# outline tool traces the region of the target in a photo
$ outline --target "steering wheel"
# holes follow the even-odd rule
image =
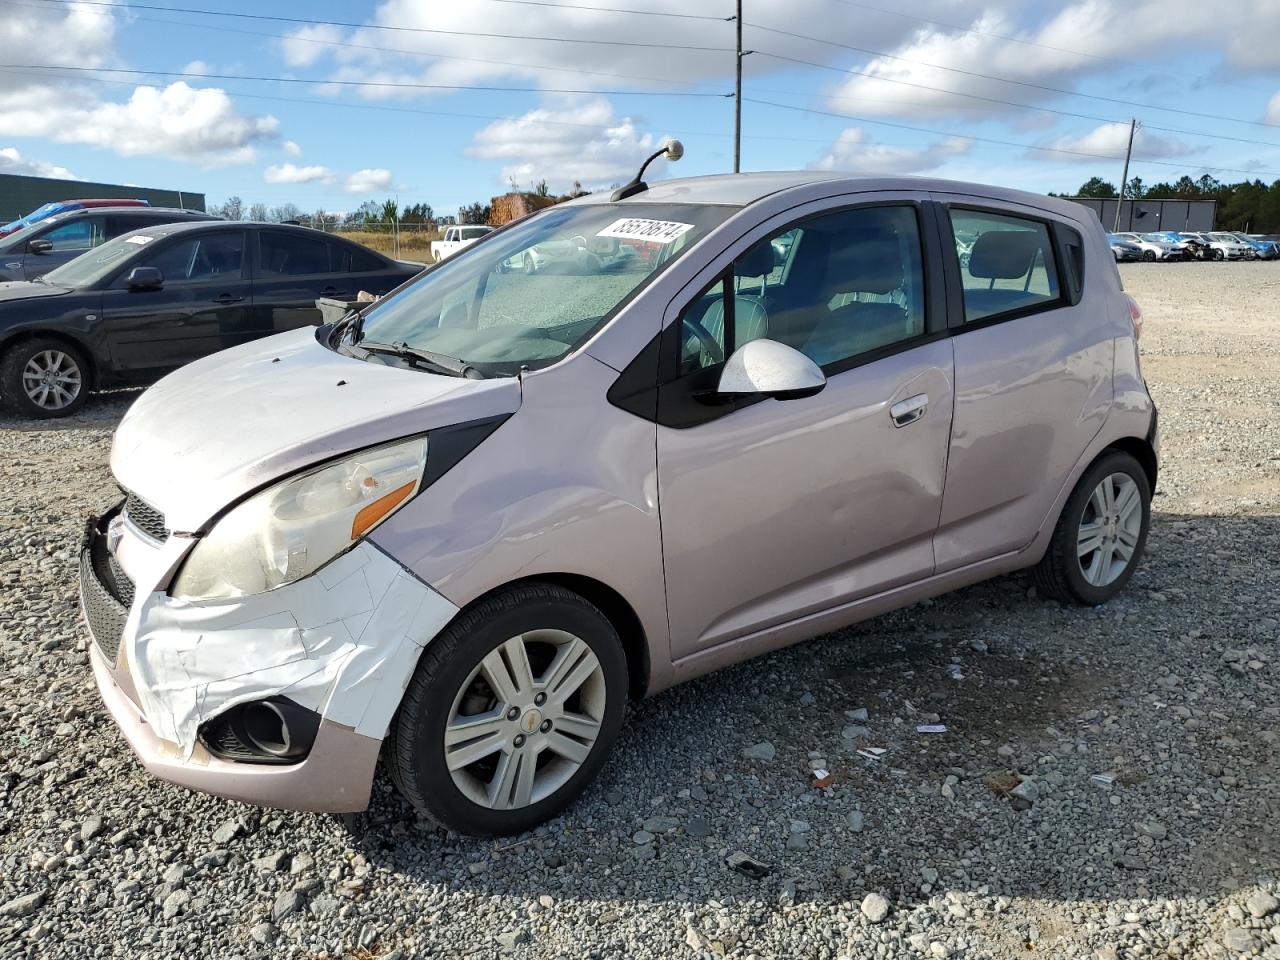
[[[722,348],[714,336],[698,321],[689,316],[685,316],[681,318],[681,325],[686,328],[695,336],[704,352],[710,356],[713,365],[723,362],[725,358]]]
[[[585,236],[579,235],[575,235],[570,238],[570,242],[574,243],[577,246],[584,249],[588,246]]]

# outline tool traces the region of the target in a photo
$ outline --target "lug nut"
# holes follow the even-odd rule
[[[515,747],[519,748],[523,746],[526,739],[524,735],[520,734],[515,737],[513,742]]]
[[[514,721],[518,719],[520,712],[518,708],[513,706],[508,711],[506,715],[509,721]]]
[[[549,732],[552,728],[552,721],[548,719],[543,721],[540,727],[540,731],[544,733]]]
[[[547,698],[546,693],[540,693],[535,696],[534,701],[535,705],[542,706],[546,702]]]

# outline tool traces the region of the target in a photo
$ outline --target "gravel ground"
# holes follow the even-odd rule
[[[1269,264],[1133,265],[1124,282],[1146,308],[1145,371],[1161,411],[1164,462],[1147,559],[1122,597],[1103,609],[1071,609],[1037,599],[1024,577],[1002,578],[710,676],[636,706],[602,778],[568,814],[532,834],[492,842],[451,838],[417,820],[380,777],[372,811],[354,821],[252,808],[179,790],[145,777],[103,711],[92,685],[75,598],[75,548],[83,517],[114,498],[106,463],[111,429],[133,396],[98,397],[74,420],[50,426],[0,422],[0,958],[15,957],[568,957],[1189,957],[1280,956],[1280,444],[1280,266]],[[725,866],[740,851],[766,867],[758,879]],[[810,785],[815,764],[835,774],[826,790]],[[857,754],[866,745],[886,750],[878,761]],[[917,724],[937,722],[947,733],[917,733]]]

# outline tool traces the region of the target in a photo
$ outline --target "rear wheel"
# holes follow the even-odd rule
[[[1134,457],[1122,451],[1111,451],[1099,459],[1081,478],[1063,510],[1046,553],[1034,571],[1036,586],[1043,595],[1065,602],[1093,605],[1107,602],[1125,586],[1142,557],[1149,528],[1151,491],[1146,473]]]
[[[530,584],[495,594],[461,616],[426,647],[387,738],[389,773],[404,796],[420,811],[455,832],[486,835],[520,832],[557,814],[570,803],[598,773],[620,729],[627,688],[626,662],[620,639],[609,621],[596,607],[572,592],[547,584]]]
[[[89,367],[84,355],[77,349],[63,341],[50,338],[35,338],[18,344],[8,350],[0,362],[0,401],[12,412],[29,418],[44,419],[68,416],[84,405],[89,389]]]

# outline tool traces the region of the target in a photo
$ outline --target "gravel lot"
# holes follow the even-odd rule
[[[635,707],[604,776],[568,814],[533,834],[496,841],[457,840],[421,823],[380,778],[372,812],[348,824],[336,818],[260,810],[186,792],[145,777],[99,705],[76,607],[76,545],[84,517],[114,499],[106,461],[111,430],[133,395],[96,398],[77,419],[54,425],[0,424],[0,957],[547,957],[1236,957],[1280,957],[1280,441],[1280,265],[1192,264],[1126,266],[1125,283],[1146,309],[1145,371],[1162,414],[1163,466],[1147,558],[1125,594],[1104,609],[1069,609],[1037,599],[1023,577],[1002,578],[696,681]],[[740,850],[769,868],[759,880],[728,869],[724,858]],[[810,763],[821,758],[836,777],[829,790],[811,788]],[[866,744],[887,750],[878,762],[856,754]],[[918,734],[931,721],[946,724],[946,733]]]

